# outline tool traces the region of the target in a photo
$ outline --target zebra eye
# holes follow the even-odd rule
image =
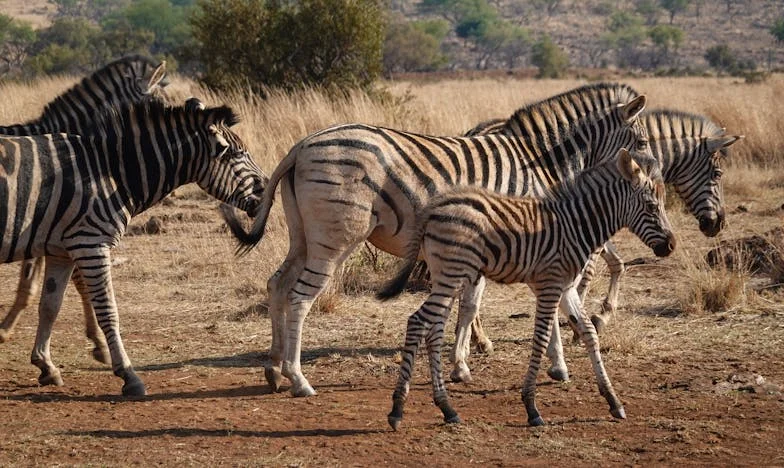
[[[639,150],[644,150],[648,148],[648,140],[639,140],[636,145],[636,149]]]
[[[719,179],[721,178],[723,174],[723,170],[719,169],[721,168],[716,168],[714,171],[714,179]]]

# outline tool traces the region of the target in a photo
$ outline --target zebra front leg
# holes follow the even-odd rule
[[[34,347],[31,356],[31,363],[41,370],[38,380],[40,385],[64,385],[60,372],[51,360],[50,349],[51,333],[62,303],[64,292],[73,268],[73,263],[66,259],[50,257],[45,265],[44,284],[39,305],[39,319]]]
[[[15,301],[5,318],[0,326],[0,344],[9,340],[21,312],[28,306],[30,301],[37,292],[37,288],[44,259],[44,257],[34,259],[24,260],[21,268]]]
[[[569,320],[579,329],[581,338],[587,350],[597,381],[600,393],[608,402],[612,416],[619,419],[625,419],[625,411],[613,388],[603,363],[601,356],[597,333],[593,324],[588,318],[584,311],[577,292],[573,288],[569,288],[564,294],[562,301],[562,307],[565,307],[569,312]]]
[[[602,310],[600,314],[594,314],[591,318],[597,333],[601,333],[604,327],[607,325],[617,309],[619,300],[619,291],[620,281],[626,270],[623,260],[612,242],[608,241],[605,245],[601,253],[602,257],[608,265],[610,273],[610,283],[607,296],[604,300],[602,306]]]
[[[111,364],[111,356],[105,339],[103,333],[100,329],[90,301],[89,295],[80,270],[74,269],[72,277],[72,281],[78,292],[80,294],[85,321],[86,331],[86,336],[93,344],[92,356],[95,360],[104,364]]]
[[[486,279],[481,274],[475,284],[469,284],[464,287],[459,303],[459,311],[456,329],[456,338],[451,357],[454,368],[449,378],[454,382],[470,382],[472,379],[470,370],[466,363],[466,360],[470,352],[470,340],[471,332],[469,326],[472,327],[478,318],[478,312],[483,292],[486,286]]]
[[[545,424],[535,404],[536,388],[536,381],[540,366],[542,356],[549,343],[553,321],[557,319],[556,315],[558,306],[562,293],[562,288],[550,287],[533,289],[536,295],[536,311],[534,331],[532,342],[532,349],[528,369],[524,378],[521,393],[523,402],[527,411],[528,423],[532,426],[540,426]]]
[[[118,312],[112,283],[109,247],[101,247],[87,248],[83,247],[74,249],[69,252],[75,260],[76,267],[83,273],[83,280],[93,309],[99,325],[106,339],[110,351],[113,373],[124,380],[122,391],[123,396],[143,396],[147,393],[145,386],[141,379],[137,376],[125,351],[120,333]]]

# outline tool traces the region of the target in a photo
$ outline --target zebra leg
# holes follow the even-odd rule
[[[269,353],[271,365],[265,367],[265,378],[273,392],[281,391],[283,354],[284,350],[285,320],[288,310],[287,294],[302,271],[304,258],[297,261],[297,256],[291,253],[301,254],[305,253],[294,249],[294,245],[290,244],[289,256],[272,277],[268,280],[267,287],[269,298],[269,309],[272,332],[272,341]]]
[[[481,316],[477,314],[471,324],[471,342],[474,343],[479,352],[485,354],[491,354],[493,351],[493,344],[483,329]]]
[[[86,332],[86,336],[94,345],[92,352],[92,357],[99,362],[106,364],[111,364],[111,356],[105,339],[99,327],[95,314],[91,305],[89,295],[80,270],[74,269],[72,277],[72,281],[81,297],[83,312],[85,320]]]
[[[82,272],[90,273],[82,276],[89,299],[100,327],[106,339],[110,351],[113,373],[124,380],[122,391],[123,396],[142,396],[146,394],[146,388],[141,379],[137,376],[125,351],[120,332],[119,319],[111,275],[111,263],[108,247],[98,247],[94,248],[79,248],[69,251],[75,261],[76,267]]]
[[[579,296],[573,288],[569,288],[564,294],[561,305],[569,310],[569,319],[580,331],[580,335],[588,353],[597,381],[600,393],[605,398],[609,405],[612,416],[619,419],[625,419],[625,411],[613,388],[603,363],[601,356],[597,333],[591,320],[589,320],[584,312]]]
[[[611,317],[617,309],[618,303],[620,281],[625,271],[625,265],[617,250],[612,242],[608,241],[605,245],[601,254],[608,266],[610,273],[610,284],[607,297],[603,301],[601,314],[595,314],[590,318],[596,329],[597,333],[601,333],[603,329],[609,322]]]
[[[458,288],[446,288],[446,283],[441,283],[434,280],[431,294],[418,310],[408,318],[404,345],[401,351],[401,361],[398,381],[392,396],[393,404],[392,410],[388,415],[388,422],[395,432],[402,422],[404,406],[409,392],[411,376],[413,371],[416,354],[421,342],[427,337],[427,344],[430,355],[431,373],[433,377],[433,390],[434,402],[442,411],[446,422],[459,422],[457,415],[449,406],[440,366],[440,345],[443,339],[443,329],[445,320],[451,308],[454,295]],[[440,323],[440,341],[435,335],[431,335],[431,328]],[[431,279],[435,277],[431,269]]]
[[[559,323],[557,315],[553,321],[550,338],[547,348],[547,355],[551,362],[551,365],[547,371],[548,376],[554,380],[564,382],[569,380],[569,375],[564,356]]]
[[[580,280],[577,289],[582,304],[585,304],[590,284],[596,272],[596,263],[599,257],[604,251],[604,245],[591,254],[587,262],[582,271]],[[580,333],[572,321],[568,321],[569,325],[573,332],[572,342],[576,343],[580,341]]]
[[[16,298],[14,303],[0,326],[0,343],[8,341],[18,320],[19,314],[28,306],[30,301],[37,292],[37,288],[44,258],[40,258],[23,260],[18,284]]]
[[[474,284],[466,284],[460,298],[458,320],[455,333],[456,337],[451,356],[454,368],[450,375],[450,379],[454,382],[470,382],[472,379],[470,370],[466,363],[466,360],[470,352],[470,340],[471,332],[469,326],[473,327],[478,317],[478,310],[483,292],[486,286],[486,279],[480,275],[478,281]]]
[[[460,423],[461,421],[455,410],[451,406],[449,402],[445,384],[442,374],[441,361],[441,350],[444,334],[444,326],[452,305],[451,300],[441,312],[437,319],[431,326],[425,338],[427,345],[433,390],[433,396],[434,402],[442,412],[445,423]],[[433,307],[432,301],[428,307]]]
[[[534,331],[532,343],[532,350],[529,362],[529,366],[523,381],[521,395],[527,412],[528,422],[531,426],[539,426],[544,425],[544,421],[540,415],[535,403],[536,389],[536,381],[540,366],[542,355],[548,346],[553,321],[557,319],[556,315],[562,292],[562,288],[553,286],[534,289],[537,301]]]
[[[73,263],[65,259],[49,257],[45,264],[44,284],[39,305],[39,319],[35,342],[31,356],[31,363],[41,370],[38,380],[40,385],[64,385],[59,369],[52,363],[50,352],[51,333],[62,303],[64,292],[69,280],[73,267]]]

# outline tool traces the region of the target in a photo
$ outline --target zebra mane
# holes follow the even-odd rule
[[[640,118],[648,129],[649,137],[652,140],[679,139],[688,137],[695,138],[718,136],[724,135],[725,131],[722,127],[704,115],[695,114],[681,111],[665,109],[654,109],[643,113]]]
[[[42,120],[50,113],[56,113],[58,108],[65,108],[69,107],[69,99],[75,101],[80,101],[80,91],[87,88],[89,83],[102,76],[110,74],[112,70],[121,66],[125,66],[134,62],[142,62],[153,68],[159,64],[151,58],[146,56],[136,54],[123,57],[109,63],[85,77],[77,83],[56,97],[45,106],[42,113],[39,118],[32,120],[27,123],[37,122]],[[116,103],[105,103],[103,108],[110,107]]]
[[[640,95],[637,91],[627,85],[618,83],[596,83],[579,87],[524,106],[515,111],[507,121],[506,129],[511,129],[514,122],[521,122],[526,118],[537,113],[547,116],[562,112],[563,109],[575,108],[582,115],[578,115],[578,120],[589,113],[594,113],[600,110],[608,111],[620,104],[623,104]]]
[[[157,121],[174,119],[178,121],[190,122],[191,124],[207,126],[213,124],[220,124],[230,127],[238,123],[241,119],[229,106],[222,106],[203,109],[188,105],[170,106],[160,101],[148,101],[137,103],[122,103],[117,107],[106,108],[84,132],[84,136],[101,136],[107,133],[106,129],[120,129],[128,125],[132,122],[145,121]]]

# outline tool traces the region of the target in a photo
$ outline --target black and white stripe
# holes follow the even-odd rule
[[[40,117],[27,123],[0,127],[0,135],[36,135],[52,133],[64,133],[81,134],[93,125],[96,118],[106,110],[119,107],[123,103],[134,103],[164,96],[163,88],[168,84],[165,71],[165,62],[158,62],[142,55],[132,55],[111,62],[80,81],[48,104]],[[44,258],[23,260],[15,300],[0,326],[0,343],[8,341],[21,313],[36,296]],[[95,359],[108,364],[110,359],[105,340],[100,332],[78,269],[74,273],[73,281],[81,296],[86,325],[86,335],[94,344],[92,354]]]
[[[582,170],[612,158],[622,146],[648,152],[647,134],[637,119],[647,100],[628,86],[616,84],[596,84],[579,88],[519,109],[507,123],[508,132],[478,137],[436,137],[359,124],[342,125],[319,131],[297,143],[276,169],[271,178],[271,187],[280,186],[290,237],[290,247],[286,260],[268,282],[273,335],[271,352],[272,364],[265,374],[272,388],[277,389],[283,374],[291,380],[293,395],[304,396],[315,393],[300,369],[301,332],[305,316],[336,270],[350,253],[365,240],[394,255],[402,256],[409,241],[416,214],[431,198],[456,185],[477,186],[508,194],[544,194],[555,184],[571,179]],[[234,234],[248,249],[261,239],[273,199],[273,191],[269,191],[250,233],[244,232],[240,223],[226,215]],[[483,283],[466,292],[466,297],[479,298]]]
[[[0,169],[0,261],[7,262],[46,256],[45,286],[39,308],[40,320],[31,362],[41,369],[40,384],[62,384],[60,373],[50,360],[49,345],[52,326],[59,310],[64,290],[74,266],[80,270],[95,314],[108,343],[114,373],[124,379],[123,395],[145,394],[145,386],[133,371],[120,337],[117,310],[111,281],[110,250],[120,240],[131,218],[151,207],[180,185],[195,182],[210,195],[254,215],[267,180],[250,156],[239,138],[230,128],[238,119],[231,109],[223,107],[202,110],[182,107],[169,108],[158,102],[120,106],[119,110],[107,112],[92,128],[81,135],[61,134],[0,138],[0,146],[4,155]]]
[[[393,408],[387,419],[395,430],[401,424],[416,353],[422,340],[426,343],[430,364],[434,401],[443,413],[446,422],[459,422],[459,417],[449,403],[441,371],[440,355],[444,326],[454,301],[462,289],[477,283],[484,277],[507,284],[521,282],[528,284],[537,297],[532,353],[522,389],[522,396],[531,426],[544,424],[535,404],[536,380],[542,355],[547,347],[559,305],[579,309],[569,317],[582,317],[582,322],[575,321],[593,364],[601,394],[607,399],[613,417],[625,418],[624,409],[616,395],[604,368],[594,327],[582,311],[573,286],[590,255],[620,229],[626,226],[659,256],[669,255],[673,251],[675,242],[664,208],[664,186],[660,179],[656,183],[643,171],[627,151],[622,150],[618,159],[584,171],[572,182],[566,182],[548,197],[512,197],[474,188],[460,188],[434,199],[421,213],[401,272],[377,297],[387,299],[402,292],[419,255],[423,254],[431,272],[431,293],[419,309],[409,317],[398,382],[393,395]],[[477,309],[460,304],[460,321],[471,321]]]

